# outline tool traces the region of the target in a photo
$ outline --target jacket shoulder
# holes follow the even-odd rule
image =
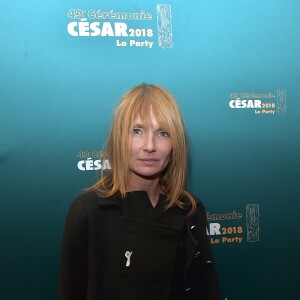
[[[79,196],[74,200],[74,203],[79,203],[86,212],[96,208],[99,206],[99,197],[94,191],[90,191]]]
[[[106,207],[111,206],[120,207],[122,202],[120,197],[121,196],[117,194],[107,197],[102,197],[98,195],[95,191],[91,191],[81,195],[74,200],[74,203],[80,203],[80,205],[83,209],[86,213],[87,212],[100,207]]]
[[[204,213],[205,215],[205,207],[202,201],[197,197],[191,193],[189,192],[187,192],[188,195],[193,198],[196,203],[196,208],[195,212],[191,215],[203,214]],[[186,194],[183,198],[183,202],[189,206],[191,205],[191,201],[187,195]]]

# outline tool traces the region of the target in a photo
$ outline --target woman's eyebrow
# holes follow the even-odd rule
[[[136,128],[142,128],[146,127],[142,124],[140,123],[137,123],[133,124],[133,127]]]
[[[142,123],[134,123],[132,127],[134,128],[138,128],[145,129],[149,127]],[[165,131],[165,129],[162,129],[164,128],[160,126],[156,127],[151,126],[152,129],[158,132],[161,131]]]

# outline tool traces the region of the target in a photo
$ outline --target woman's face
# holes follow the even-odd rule
[[[139,176],[139,177],[147,179],[155,179],[159,177],[161,173],[167,166],[169,162],[172,150],[172,140],[168,133],[161,128],[159,126],[154,115],[151,112],[151,119],[152,127],[147,128],[139,116],[134,121],[129,137],[129,168],[131,175]]]

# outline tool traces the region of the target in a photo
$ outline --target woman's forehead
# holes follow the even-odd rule
[[[141,106],[134,112],[133,113],[131,119],[131,126],[135,124],[140,124],[148,128],[163,128],[166,130],[170,129],[169,128],[170,118],[170,114],[165,114],[164,111],[155,105],[149,104],[151,105],[145,105]]]
[[[145,127],[149,127],[156,128],[160,127],[159,121],[158,123],[156,116],[152,113],[154,112],[150,112],[149,116],[143,116],[143,117],[139,114],[137,114],[133,120],[133,126]]]

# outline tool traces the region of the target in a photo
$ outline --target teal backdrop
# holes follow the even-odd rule
[[[175,95],[184,116],[190,142],[190,176],[188,189],[201,199],[207,208],[208,233],[215,258],[224,300],[294,300],[299,298],[299,254],[300,248],[298,222],[300,207],[300,121],[299,81],[300,75],[300,2],[296,0],[260,0],[166,1],[140,0],[40,1],[2,0],[0,4],[1,15],[0,80],[0,229],[1,235],[0,258],[0,298],[4,300],[56,299],[62,236],[67,210],[72,200],[99,177],[99,168],[109,168],[108,162],[103,162],[101,150],[107,134],[114,108],[125,91],[142,82],[161,84]]]

